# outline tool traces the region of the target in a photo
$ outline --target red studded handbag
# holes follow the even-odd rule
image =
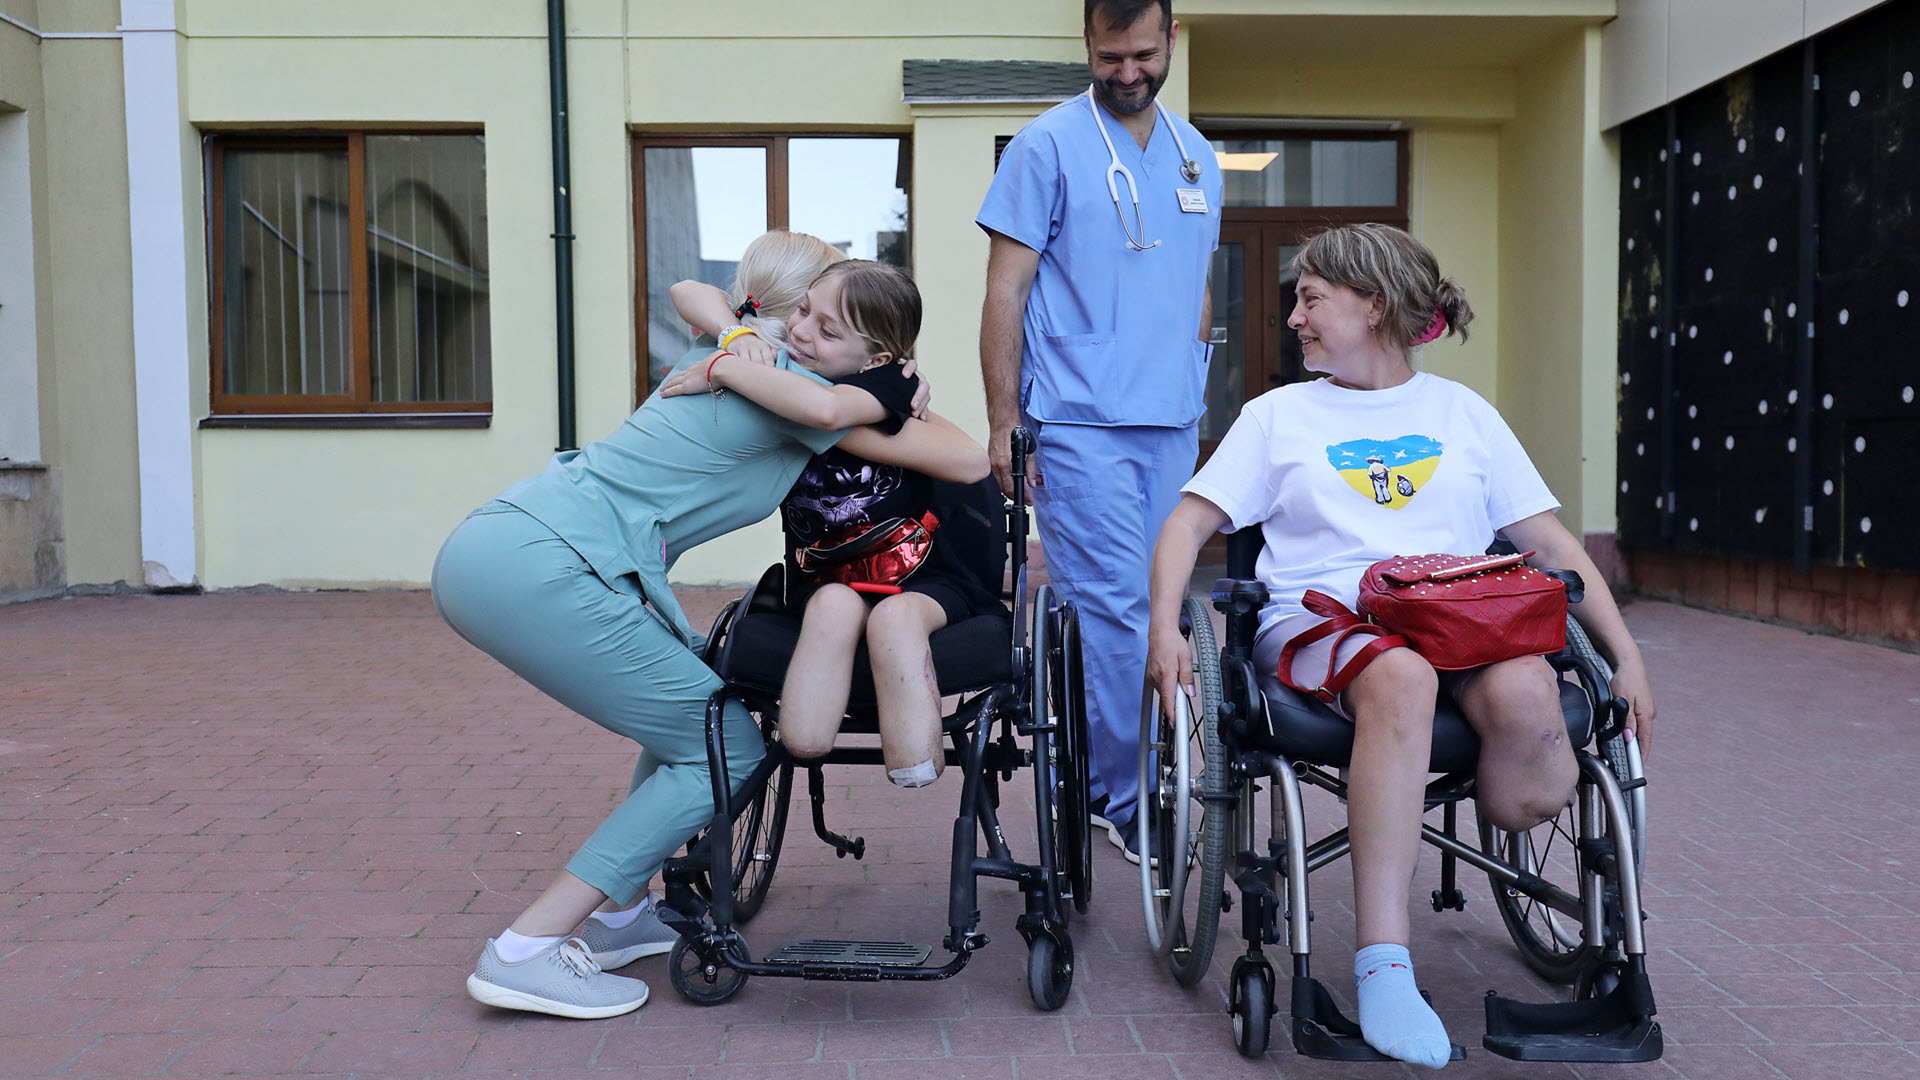
[[[816,545],[798,549],[794,555],[799,569],[819,581],[843,583],[863,592],[899,593],[898,586],[922,566],[931,548],[939,520],[930,511],[918,518],[891,518],[827,545]]]
[[[1282,682],[1327,701],[1334,700],[1377,654],[1400,644],[1412,648],[1437,670],[1466,670],[1522,656],[1556,653],[1564,649],[1568,599],[1565,581],[1523,564],[1530,552],[1503,556],[1463,556],[1444,554],[1399,556],[1374,563],[1362,575],[1357,613],[1322,593],[1310,590],[1302,600],[1308,610],[1328,620],[1287,642],[1278,665]],[[1330,636],[1335,637],[1334,657],[1320,687],[1297,686],[1291,678],[1293,657],[1298,648]],[[1335,671],[1339,642],[1357,633],[1376,637],[1342,669]]]

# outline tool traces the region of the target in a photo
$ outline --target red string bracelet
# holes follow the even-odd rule
[[[730,355],[738,355],[724,350],[715,353],[710,360],[706,373],[705,381],[707,381],[711,390],[712,385],[712,371],[714,365],[720,357]]]

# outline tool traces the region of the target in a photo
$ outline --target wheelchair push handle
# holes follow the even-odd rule
[[[1032,436],[1024,426],[1016,426],[1010,431],[1011,453],[1011,474],[1015,488],[1013,496],[1016,503],[1024,501],[1028,460],[1035,448],[1035,442]]]

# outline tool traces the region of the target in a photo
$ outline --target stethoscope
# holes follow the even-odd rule
[[[1131,250],[1142,251],[1159,246],[1158,239],[1148,244],[1134,238],[1134,229],[1127,226],[1115,179],[1116,174],[1124,179],[1129,190],[1135,213],[1135,224],[1141,236],[1145,235],[1136,183],[1129,170],[1120,162],[1113,142],[1100,116],[1100,111],[1091,85],[1085,95],[1097,127],[1110,154],[1110,163],[1106,172],[1106,181]],[[1183,142],[1171,121],[1167,119],[1166,126],[1182,158],[1181,175],[1190,183],[1198,182],[1202,171],[1199,163],[1188,156]],[[1163,120],[1165,110],[1161,108],[1160,113]]]

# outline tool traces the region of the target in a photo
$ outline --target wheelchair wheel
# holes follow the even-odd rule
[[[1217,720],[1221,694],[1219,659],[1210,614],[1202,603],[1190,597],[1183,606],[1182,628],[1193,654],[1197,700],[1184,701],[1174,717],[1163,716],[1154,687],[1144,687],[1140,767],[1141,809],[1152,814],[1149,835],[1152,859],[1142,859],[1141,873],[1149,946],[1167,957],[1170,969],[1183,986],[1199,982],[1209,970],[1217,932],[1226,855],[1228,815],[1223,808],[1210,812],[1204,793],[1226,791],[1226,757],[1219,740]],[[1191,887],[1197,905],[1189,922],[1185,900]]]
[[[734,922],[744,923],[752,919],[762,906],[770,886],[781,850],[789,811],[794,765],[785,763],[755,796],[753,804],[734,821],[733,836]]]
[[[1598,752],[1624,788],[1635,841],[1636,869],[1644,869],[1647,817],[1646,788],[1634,782],[1643,776],[1637,742],[1626,739],[1624,733],[1603,741]],[[1606,696],[1614,671],[1609,662],[1599,651],[1578,621],[1570,616],[1567,621],[1567,649],[1592,666],[1602,680],[1602,696]]]
[[[1269,1043],[1273,1013],[1274,977],[1272,971],[1261,964],[1248,963],[1244,958],[1235,964],[1231,982],[1230,1011],[1236,1048],[1244,1057],[1257,1058],[1265,1053]]]
[[[1070,993],[1073,973],[1073,947],[1070,938],[1063,933],[1058,941],[1048,933],[1039,933],[1031,940],[1028,964],[1028,979],[1030,994],[1036,1006],[1045,1011],[1056,1011],[1064,1005]]]
[[[704,942],[699,939],[683,936],[675,942],[669,957],[669,979],[675,990],[685,999],[695,1004],[707,1006],[723,1003],[737,994],[747,980],[746,974],[735,967],[729,950],[725,947]],[[736,946],[744,953],[746,943],[735,935]]]
[[[1058,715],[1061,722],[1060,746],[1061,776],[1055,781],[1061,796],[1059,800],[1061,831],[1058,839],[1075,912],[1086,913],[1090,903],[1093,872],[1090,814],[1090,743],[1081,647],[1077,611],[1069,604],[1062,607],[1061,630],[1055,650],[1060,659],[1055,681]]]
[[[1621,913],[1617,872],[1608,872],[1604,856],[1596,866],[1582,850],[1583,843],[1600,852],[1618,851],[1613,823],[1601,808],[1595,784],[1583,775],[1572,801],[1553,819],[1525,832],[1506,832],[1481,817],[1479,824],[1483,852],[1540,879],[1577,900],[1583,916],[1555,908],[1542,899],[1489,874],[1495,905],[1526,964],[1544,979],[1564,985],[1591,978],[1606,963],[1619,936]]]
[[[1054,605],[1051,587],[1042,585],[1036,593],[1029,692],[1034,719],[1046,726],[1036,737],[1036,811],[1046,818],[1040,833],[1041,855],[1051,882],[1054,914],[1063,921],[1087,909],[1091,890],[1091,843],[1088,817],[1090,760],[1087,750],[1087,725],[1082,679],[1077,616],[1071,604]]]

